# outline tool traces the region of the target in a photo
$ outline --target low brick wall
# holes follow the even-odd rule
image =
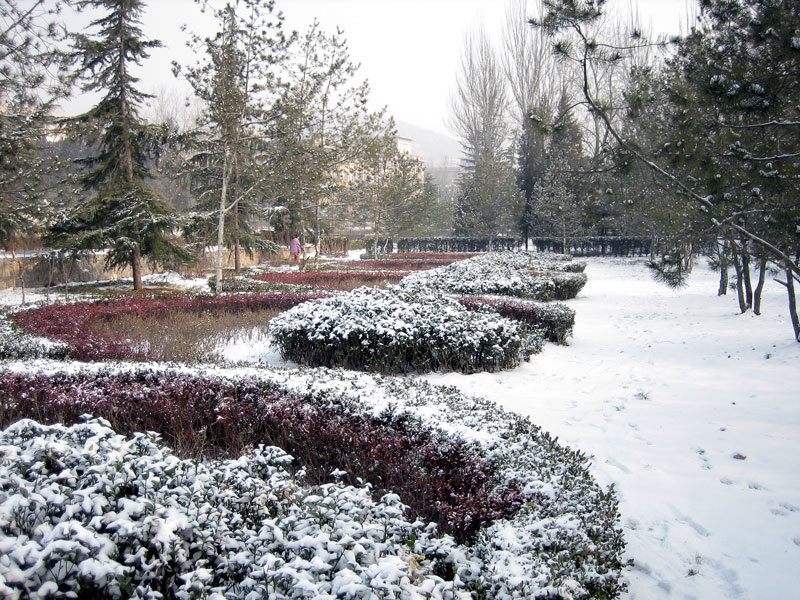
[[[49,268],[44,253],[27,252],[12,259],[10,254],[0,255],[0,289],[4,289],[20,287],[19,274],[21,265],[23,278],[26,288],[46,287],[50,278]],[[132,273],[130,267],[118,269],[106,269],[104,255],[94,255],[76,262],[71,271],[70,282],[88,282],[132,278]],[[208,273],[214,270],[216,263],[216,255],[212,252],[206,252],[199,262],[180,270],[187,273]],[[288,250],[285,250],[285,257],[271,255],[255,252],[252,258],[243,252],[241,256],[241,266],[249,266],[276,259],[288,260]],[[64,284],[64,277],[60,263],[56,262],[53,267],[53,285]],[[223,268],[233,268],[234,261],[232,252],[225,251]],[[142,270],[144,275],[154,273],[144,260]],[[69,263],[65,263],[65,268],[69,273]]]

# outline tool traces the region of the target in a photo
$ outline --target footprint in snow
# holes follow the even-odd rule
[[[605,463],[617,468],[626,474],[630,474],[630,469],[625,465],[621,463],[612,457],[610,457],[605,460]]]
[[[689,526],[698,534],[704,537],[710,536],[712,534],[704,527],[695,521],[688,515],[686,515],[677,510],[674,506],[670,506],[670,507],[674,514],[677,522]]]
[[[695,451],[700,458],[702,463],[702,468],[706,470],[710,470],[713,468],[706,454],[705,449],[701,448],[696,448]]]

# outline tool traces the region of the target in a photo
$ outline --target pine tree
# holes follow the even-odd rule
[[[543,104],[539,109],[531,111],[523,121],[517,145],[517,162],[516,166],[517,184],[521,191],[524,199],[519,225],[526,249],[529,237],[533,234],[537,224],[537,217],[534,205],[534,188],[539,180],[543,177],[547,169],[547,143],[546,124],[552,120],[547,105]]]
[[[507,118],[508,101],[506,83],[500,61],[485,32],[479,29],[466,37],[458,77],[456,93],[451,102],[451,127],[460,136],[466,158],[458,182],[459,189],[455,202],[454,231],[456,235],[489,237],[510,232],[516,229],[520,219],[522,206],[514,179],[507,145],[509,132]]]
[[[632,48],[646,44],[637,38],[628,45],[604,43],[586,32],[600,18],[605,0],[545,0],[547,12],[533,23],[557,37],[556,50],[579,65],[584,76],[581,86],[585,103],[601,120],[620,153],[648,168],[677,200],[678,217],[689,227],[720,239],[742,271],[742,283],[748,292],[739,302],[746,310],[751,294],[747,280],[750,256],[755,255],[763,268],[769,262],[785,273],[791,320],[796,340],[800,341],[800,320],[797,315],[795,284],[800,282],[800,251],[798,189],[798,130],[800,99],[797,77],[800,54],[796,28],[800,14],[800,4],[787,0],[701,0],[701,20],[691,34],[680,43],[678,56],[671,62],[667,74],[669,87],[667,117],[671,139],[644,146],[611,119],[611,109],[601,103],[586,76],[593,64],[618,62]],[[667,247],[662,272],[680,284],[685,265]]]
[[[159,41],[143,39],[140,22],[145,3],[140,0],[80,0],[77,7],[104,10],[105,14],[91,23],[92,34],[74,34],[71,60],[75,68],[75,79],[82,82],[81,90],[105,93],[98,104],[85,113],[71,119],[70,131],[97,150],[94,154],[79,161],[83,169],[79,181],[85,190],[94,192],[93,198],[75,208],[61,221],[53,226],[51,239],[71,249],[107,249],[106,265],[113,267],[129,265],[132,269],[134,290],[142,289],[142,259],[160,267],[170,267],[187,261],[192,257],[170,238],[179,225],[179,220],[166,201],[153,191],[146,181],[149,175],[148,159],[158,153],[158,132],[144,123],[139,115],[139,108],[148,96],[136,88],[138,79],[132,75],[131,68],[149,57],[149,49],[161,46]]]
[[[198,199],[198,210],[194,216],[194,230],[206,245],[209,233],[216,238],[217,252],[216,270],[217,292],[221,291],[223,247],[233,248],[236,271],[240,266],[240,250],[277,250],[274,244],[256,238],[250,226],[251,219],[262,212],[264,199],[274,186],[275,152],[270,141],[270,126],[278,118],[274,105],[279,87],[277,70],[287,58],[287,50],[293,38],[285,36],[282,29],[283,15],[274,13],[273,0],[240,0],[226,5],[214,12],[219,28],[213,37],[202,39],[194,36],[189,44],[199,53],[204,52],[204,57],[197,65],[183,69],[176,64],[176,74],[183,70],[194,91],[206,106],[200,120],[200,130],[192,142],[193,151],[187,165],[193,191]]]
[[[357,219],[371,228],[375,241],[398,237],[411,231],[427,216],[432,198],[430,193],[426,193],[423,164],[418,158],[399,151],[394,130],[390,122],[390,130],[375,143],[371,151],[360,161],[359,180],[353,183],[342,197],[353,200],[344,208],[357,211]],[[377,247],[372,250],[377,253]]]
[[[65,37],[65,31],[57,21],[61,3],[22,3],[15,0],[0,0],[0,116],[0,246],[13,253],[20,238],[37,232],[48,216],[43,190],[48,173],[53,170],[53,162],[49,160],[44,151],[47,145],[46,138],[53,123],[49,114],[55,101],[67,94],[63,76],[53,77],[54,73],[62,72],[63,55],[57,45]]]
[[[341,209],[347,209],[347,199],[341,194],[346,190],[345,180],[348,172],[356,172],[373,147],[393,127],[385,117],[385,110],[371,111],[368,105],[370,89],[368,82],[356,80],[358,67],[350,58],[346,41],[341,31],[330,34],[323,31],[315,21],[300,39],[291,63],[287,87],[279,106],[282,117],[276,124],[274,142],[280,153],[277,175],[282,179],[281,197],[295,201],[290,203],[299,213],[299,222],[313,231],[318,257],[321,237]]]

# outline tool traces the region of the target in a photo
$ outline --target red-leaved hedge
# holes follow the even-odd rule
[[[507,318],[532,325],[541,329],[548,340],[560,344],[566,345],[568,337],[572,335],[575,319],[575,311],[564,304],[558,303],[542,303],[520,300],[495,298],[479,296],[461,297],[458,301],[469,310],[478,311],[488,308]]]
[[[418,253],[399,253],[399,252],[384,256],[386,260],[406,260],[410,259],[429,260],[447,260],[454,262],[474,257],[478,255],[478,253],[448,253],[442,252]]]
[[[22,418],[32,418],[43,423],[74,424],[85,414],[106,418],[117,432],[157,431],[170,446],[185,456],[239,456],[247,447],[261,444],[278,446],[296,458],[304,468],[311,485],[329,481],[333,470],[345,471],[347,480],[354,483],[358,477],[371,483],[378,493],[393,491],[420,517],[435,522],[461,542],[470,539],[484,523],[512,515],[526,497],[514,486],[497,488],[493,467],[484,459],[474,457],[466,445],[427,428],[407,416],[387,413],[380,417],[356,414],[339,405],[319,406],[276,392],[268,383],[250,380],[237,381],[141,370],[137,372],[66,373],[33,376],[16,373],[0,373],[0,429]]]
[[[327,289],[352,289],[354,282],[358,285],[375,285],[383,283],[397,283],[408,274],[403,271],[388,271],[384,272],[366,271],[318,271],[300,272],[294,271],[292,272],[278,272],[255,275],[253,279],[274,283],[312,285],[316,287]]]
[[[309,300],[325,297],[325,294],[308,293],[302,294],[237,294],[233,295],[160,298],[130,298],[108,301],[55,304],[17,313],[14,318],[17,325],[26,332],[66,343],[71,347],[70,358],[86,361],[116,359],[156,359],[132,347],[130,341],[121,337],[111,338],[101,336],[93,331],[93,325],[101,321],[109,321],[124,315],[134,315],[142,317],[162,316],[179,312],[199,314],[206,312],[224,312],[237,313],[245,311],[285,310]]]
[[[368,260],[361,260],[356,264],[359,268],[376,269],[401,270],[414,271],[427,270],[451,264],[461,259],[440,258],[432,259],[408,258],[404,259],[390,259]]]

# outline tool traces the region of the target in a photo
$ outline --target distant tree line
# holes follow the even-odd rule
[[[500,50],[492,46],[480,28],[467,36],[451,110],[452,128],[460,137],[466,154],[455,202],[455,233],[459,235],[507,235],[559,239],[563,248],[576,238],[607,235],[650,239],[653,272],[669,285],[683,285],[698,251],[709,255],[720,269],[720,295],[734,289],[740,310],[760,314],[762,290],[768,277],[776,278],[786,289],[793,334],[800,341],[796,288],[800,280],[800,85],[799,3],[786,0],[698,0],[696,20],[681,38],[652,40],[634,20],[627,25],[610,20],[604,0],[516,0],[511,3]],[[728,282],[729,267],[736,279]]]
[[[286,31],[274,0],[229,0],[212,11],[217,31],[206,37],[189,35],[196,64],[174,65],[174,74],[189,82],[194,96],[188,104],[147,94],[134,72],[162,42],[150,39],[141,28],[145,0],[0,0],[0,69],[0,246],[13,253],[33,235],[72,258],[86,251],[105,250],[109,266],[130,265],[136,290],[141,288],[142,261],[166,268],[190,262],[209,246],[216,246],[218,281],[223,249],[231,250],[238,270],[241,253],[275,249],[274,244],[256,233],[259,224],[304,235],[316,244],[333,231],[351,226],[367,227],[379,235],[423,234],[439,193],[422,175],[422,164],[397,150],[393,120],[382,110],[369,109],[369,85],[360,81],[340,32],[328,34],[315,21],[304,35]],[[96,92],[101,100],[85,113],[73,117],[53,118],[57,103],[74,91]],[[93,20],[84,31],[68,31],[63,19],[65,10],[84,12]],[[212,10],[198,0],[196,10]]]

